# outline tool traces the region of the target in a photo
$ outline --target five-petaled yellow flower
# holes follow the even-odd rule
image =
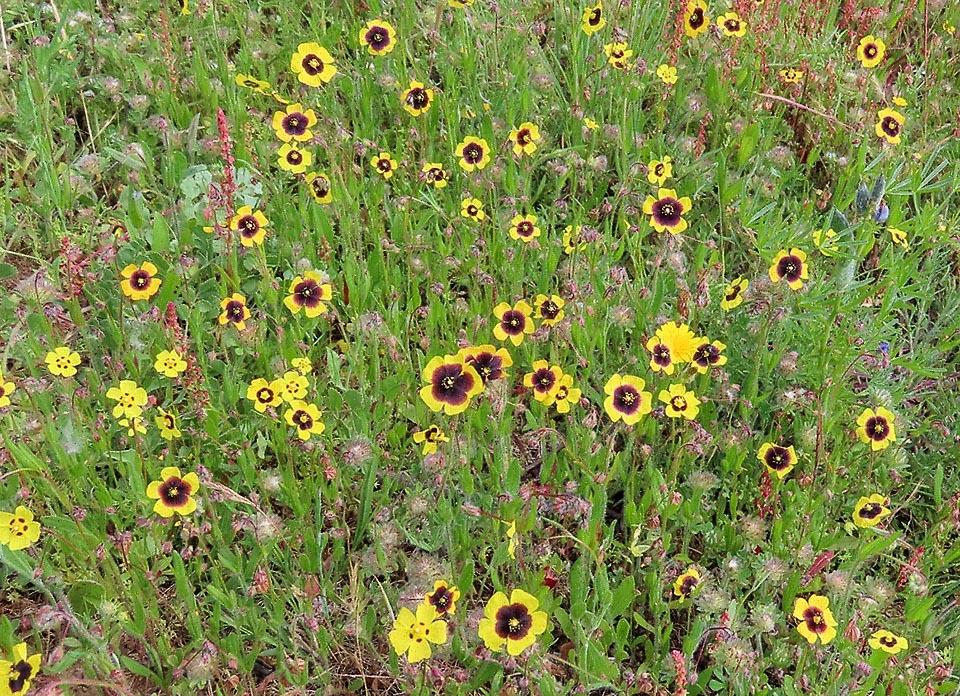
[[[858,427],[857,434],[861,441],[870,445],[873,452],[887,448],[896,439],[895,416],[892,412],[883,407],[878,407],[876,411],[867,407],[858,418],[856,422]]]
[[[539,604],[537,598],[523,590],[514,589],[509,598],[502,592],[496,592],[488,602],[485,608],[484,615],[479,624],[479,636],[490,650],[499,651],[505,648],[509,655],[517,656],[535,643],[537,637],[547,630],[547,613],[538,610]]]
[[[26,643],[22,642],[14,646],[12,656],[12,661],[0,660],[0,696],[24,696],[29,690],[33,680],[39,672],[41,660],[41,654],[28,655]]]
[[[517,155],[531,155],[537,150],[537,144],[541,139],[541,135],[538,126],[530,122],[524,122],[517,128],[512,130],[509,137],[513,145],[513,152]]]
[[[303,276],[296,276],[290,284],[287,296],[284,300],[284,304],[292,313],[297,314],[302,310],[308,318],[314,318],[328,311],[325,302],[332,300],[332,288],[329,282],[325,282],[317,271],[306,271]]]
[[[33,512],[20,504],[13,513],[0,512],[0,544],[7,546],[13,551],[18,551],[26,548],[38,541],[40,534],[40,524],[34,520]],[[2,684],[0,684],[0,694],[3,693]]]
[[[192,472],[182,476],[179,467],[165,467],[161,472],[160,479],[149,484],[146,491],[147,497],[156,500],[153,510],[157,514],[165,518],[171,518],[175,513],[183,516],[188,515],[196,511],[197,503],[193,496],[199,489],[200,483],[197,474]]]
[[[300,82],[312,87],[318,87],[330,81],[337,71],[333,58],[326,49],[315,42],[307,42],[299,44],[296,52],[291,56],[290,67]]]
[[[81,360],[80,355],[76,352],[72,351],[69,347],[61,346],[46,354],[45,361],[51,374],[62,377],[69,377],[75,375],[77,372],[76,366],[80,364]]]
[[[405,607],[401,608],[394,623],[394,627],[389,634],[389,640],[395,652],[399,655],[406,655],[409,662],[413,663],[428,659],[432,653],[431,644],[444,644],[447,639],[447,626],[445,622],[438,618],[437,608],[432,604],[425,602],[418,606],[415,614]]]
[[[138,386],[136,382],[131,380],[121,380],[120,384],[109,389],[106,394],[108,398],[118,402],[113,408],[112,413],[115,418],[133,418],[141,415],[143,406],[147,404],[148,398],[146,390]]]
[[[164,350],[157,354],[155,358],[154,369],[158,372],[169,378],[175,378],[187,369],[187,364],[177,350]]]
[[[799,620],[797,631],[811,644],[815,643],[818,639],[825,645],[832,641],[837,634],[836,627],[838,625],[829,608],[829,599],[825,596],[814,594],[809,599],[796,598],[793,613],[794,618]]]
[[[121,270],[122,281],[121,286],[123,294],[135,301],[148,299],[158,292],[162,280],[156,277],[158,270],[152,262],[145,262],[140,265],[130,264]]]

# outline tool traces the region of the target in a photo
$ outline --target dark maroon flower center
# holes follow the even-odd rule
[[[467,214],[471,217],[476,217],[479,211],[476,205],[469,204],[466,209]]]
[[[824,633],[829,627],[826,621],[822,610],[816,607],[808,607],[803,614],[804,620],[808,629],[812,632],[817,634]]]
[[[898,135],[900,131],[900,123],[892,117],[886,115],[881,124],[881,129],[893,138]]]
[[[500,638],[518,640],[523,639],[528,633],[532,625],[532,617],[527,607],[519,602],[499,608],[495,620],[495,631]]]
[[[518,335],[522,333],[526,325],[526,317],[521,311],[515,310],[508,310],[503,315],[501,322],[501,326],[505,333],[509,335]]]
[[[686,411],[688,405],[687,401],[685,397],[680,395],[676,395],[671,398],[670,403],[671,407],[675,410],[682,413]]]
[[[245,307],[244,303],[234,300],[232,300],[226,304],[225,311],[226,316],[231,322],[238,323],[244,320],[244,311]]]
[[[170,414],[166,414],[162,417],[163,419],[165,429],[170,430],[175,429],[175,422],[174,417]]]
[[[428,169],[426,173],[427,180],[431,182],[436,182],[444,180],[445,176],[444,172],[441,168],[437,167],[433,167]]]
[[[425,441],[431,443],[438,443],[440,435],[440,430],[438,426],[430,426],[426,432],[424,433]]]
[[[260,229],[260,225],[255,216],[251,215],[244,215],[238,223],[238,227],[243,237],[248,238],[254,237]]]
[[[740,29],[740,22],[736,19],[730,18],[725,21],[724,25],[727,30],[732,33],[737,33]]]
[[[433,397],[438,401],[455,405],[463,404],[468,399],[468,394],[474,386],[474,378],[469,374],[464,372],[460,364],[444,364],[435,369],[431,380]]]
[[[482,160],[484,152],[482,146],[476,143],[468,143],[463,150],[463,159],[469,164],[477,164]]]
[[[386,158],[378,159],[376,166],[379,172],[385,173],[391,171],[392,168],[390,160]]]
[[[516,231],[519,236],[524,237],[529,237],[534,234],[535,226],[532,222],[524,220],[518,223],[516,227]]]
[[[877,518],[882,513],[883,509],[881,505],[875,502],[870,502],[863,506],[858,514],[862,519],[871,520]]]
[[[889,424],[885,418],[876,416],[867,420],[866,425],[866,431],[869,437],[877,442],[881,442],[888,438],[890,431]]]
[[[499,379],[503,376],[502,363],[502,358],[494,353],[487,352],[483,352],[465,358],[476,370],[485,384],[488,381]]]
[[[596,26],[600,23],[602,16],[602,8],[599,6],[593,9],[588,19],[588,24],[591,26]]]
[[[664,176],[665,166],[661,161],[654,168],[654,173],[656,177],[660,177]]]
[[[428,596],[429,603],[436,607],[438,614],[445,614],[449,609],[453,601],[453,594],[447,587],[440,587]]]
[[[296,149],[291,149],[286,155],[286,160],[289,164],[293,165],[297,165],[301,164],[303,160],[303,156],[301,152]]]
[[[548,299],[541,303],[539,308],[541,316],[546,319],[551,320],[555,319],[558,315],[560,311],[559,307],[552,299]]]
[[[764,461],[768,467],[775,471],[780,471],[785,469],[791,465],[791,458],[789,450],[782,447],[775,446],[768,449],[764,457]]]
[[[318,306],[322,297],[322,290],[316,281],[308,278],[295,285],[293,295],[294,302],[300,306],[312,308]]]
[[[310,430],[313,425],[313,419],[309,413],[303,410],[297,410],[293,415],[292,419],[296,425],[300,430]]]
[[[689,26],[694,30],[700,28],[704,23],[704,13],[702,9],[698,7],[691,14],[688,21]]]
[[[738,284],[730,287],[729,292],[725,294],[725,298],[727,301],[731,301],[735,299],[739,296],[742,291],[742,286]]]
[[[16,694],[20,693],[24,688],[26,684],[32,677],[32,667],[25,661],[21,660],[10,667],[9,688],[11,693]]]
[[[655,221],[664,226],[672,227],[679,223],[683,211],[683,207],[675,198],[666,197],[655,202],[653,206],[653,216]]]
[[[374,26],[369,28],[365,36],[365,39],[369,46],[375,50],[380,51],[387,47],[390,42],[389,31],[384,27],[378,26]]]
[[[663,367],[670,365],[672,361],[671,353],[669,348],[666,344],[660,343],[655,345],[652,351],[652,355],[654,363]]]
[[[189,484],[177,477],[171,477],[160,484],[159,489],[160,498],[167,507],[175,508],[184,506],[188,501],[192,490]]]
[[[308,54],[303,57],[301,64],[305,72],[312,76],[314,76],[322,72],[324,68],[324,64],[320,57],[315,54]]]
[[[273,390],[267,387],[263,387],[257,391],[256,396],[257,400],[262,403],[268,404],[272,402],[275,398],[275,394]]]
[[[130,277],[130,285],[136,289],[142,290],[150,286],[152,277],[146,270],[135,270]]]
[[[682,579],[680,587],[680,594],[684,597],[688,597],[696,587],[698,584],[698,579],[692,575],[687,575]]]
[[[286,116],[282,121],[282,127],[285,133],[292,136],[301,136],[306,132],[307,128],[308,120],[305,115],[299,112],[294,112]]]
[[[802,261],[797,257],[789,254],[780,260],[777,267],[777,272],[780,278],[784,278],[789,282],[793,282],[799,280],[803,269]]]
[[[553,387],[556,381],[556,376],[549,368],[541,368],[535,372],[532,380],[535,391],[543,393],[549,392]]]
[[[526,128],[519,130],[517,134],[516,139],[517,144],[521,146],[525,146],[530,143],[532,139],[531,137],[530,130]]]
[[[694,362],[702,367],[706,367],[718,362],[721,356],[720,351],[717,347],[710,343],[706,343],[698,347],[695,352],[693,358]]]
[[[864,48],[864,56],[869,59],[872,59],[876,57],[878,53],[878,46],[872,43],[868,43]]]
[[[886,647],[892,648],[897,646],[898,641],[895,637],[891,636],[883,636],[878,639],[879,642]]]
[[[406,100],[411,107],[416,110],[424,110],[429,104],[429,95],[425,89],[417,87],[409,90]]]
[[[330,191],[330,182],[326,177],[318,176],[311,181],[311,186],[315,196],[322,198],[326,197]]]
[[[623,414],[630,415],[636,412],[639,408],[641,401],[639,392],[633,387],[629,385],[621,385],[614,390],[613,399],[613,404],[615,409]]]

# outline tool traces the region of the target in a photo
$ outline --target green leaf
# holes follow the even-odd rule
[[[741,139],[737,154],[738,166],[743,167],[753,154],[759,141],[760,133],[760,123],[754,122],[744,129]]]
[[[614,593],[611,602],[608,616],[612,620],[624,615],[626,610],[630,607],[635,597],[636,589],[634,577],[631,575],[625,578],[620,584]]]

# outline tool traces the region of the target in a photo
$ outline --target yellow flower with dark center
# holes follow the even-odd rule
[[[452,616],[455,614],[456,602],[460,598],[461,594],[459,590],[456,586],[449,586],[446,581],[441,579],[435,582],[433,591],[426,594],[423,602],[433,606],[439,616]]]
[[[333,58],[326,49],[315,42],[299,43],[297,50],[291,57],[290,68],[297,76],[298,80],[302,83],[312,87],[318,87],[330,81],[337,71]]]
[[[426,162],[421,169],[425,181],[431,184],[437,189],[446,187],[448,183],[448,176],[441,163],[431,162]]]
[[[879,111],[877,116],[878,120],[875,126],[875,131],[877,136],[884,139],[893,144],[899,144],[901,140],[901,131],[905,121],[905,117],[899,112],[892,109],[886,108]]]
[[[781,480],[793,469],[797,461],[797,456],[793,446],[785,447],[779,446],[769,442],[765,442],[761,446],[757,455],[757,459],[763,463],[767,470]]]
[[[874,494],[859,498],[854,507],[852,518],[856,526],[862,528],[868,528],[875,527],[885,517],[891,514],[891,510],[887,506],[887,499],[883,496],[879,494]]]
[[[787,68],[779,71],[778,75],[783,82],[787,84],[795,84],[801,82],[804,76],[802,71],[792,68]]]
[[[175,378],[187,369],[187,364],[177,350],[164,350],[157,354],[155,358],[154,369],[166,377],[171,378]]]
[[[267,94],[271,87],[270,83],[248,75],[237,73],[234,80],[238,86],[253,90],[263,94]]]
[[[906,638],[897,635],[887,630],[879,630],[874,632],[868,641],[868,645],[875,650],[881,650],[889,654],[895,655],[904,650],[909,649],[909,644]]]
[[[660,64],[656,70],[657,77],[664,83],[670,85],[675,84],[678,80],[678,76],[676,67],[666,64]]]
[[[541,135],[538,126],[530,122],[524,122],[517,128],[511,131],[509,138],[513,143],[513,152],[517,155],[531,155],[537,150],[537,144],[541,139]]]
[[[298,401],[305,399],[309,385],[309,379],[298,371],[288,369],[278,381],[280,382],[279,395],[283,400],[291,404]]]
[[[301,440],[306,441],[313,435],[320,435],[325,431],[325,426],[321,419],[322,414],[315,404],[295,400],[289,402],[289,407],[284,413],[284,418],[288,425],[294,426],[297,430],[297,437]]]
[[[138,416],[136,417],[119,419],[118,424],[123,427],[127,427],[127,433],[128,437],[133,437],[137,434],[145,434],[147,431],[145,425],[145,421],[142,417]]]
[[[829,608],[829,598],[815,594],[810,596],[809,600],[802,598],[796,597],[793,615],[799,622],[796,630],[811,644],[815,643],[818,639],[825,645],[832,641],[837,634],[836,627],[838,625]]]
[[[602,2],[597,2],[594,6],[586,8],[583,12],[581,26],[583,33],[589,36],[605,27],[606,21],[603,15],[603,11]]]
[[[182,433],[177,426],[176,418],[174,414],[168,412],[161,407],[158,407],[159,415],[155,417],[155,421],[160,431],[161,437],[169,441],[181,437]]]
[[[583,250],[587,248],[587,243],[582,236],[582,226],[578,225],[577,226],[567,225],[562,236],[562,242],[565,254],[571,254],[577,250]]]
[[[704,0],[689,0],[683,14],[684,31],[686,35],[691,38],[695,38],[708,29],[710,20],[707,14],[707,6]]]
[[[147,404],[148,398],[147,392],[135,382],[131,380],[121,380],[119,386],[111,387],[106,394],[107,398],[114,400],[118,402],[113,408],[112,413],[115,418],[130,418],[142,415],[142,407]]]
[[[669,232],[675,235],[680,233],[687,229],[688,225],[682,215],[690,210],[692,203],[689,197],[677,198],[677,193],[674,189],[659,188],[656,198],[648,196],[642,207],[643,213],[650,216],[649,225],[659,232]]]
[[[557,295],[548,296],[543,294],[538,294],[534,301],[534,307],[535,311],[534,318],[540,319],[543,326],[553,326],[560,322],[564,317],[564,312],[563,308],[565,304],[564,300]]]
[[[309,374],[313,369],[313,365],[311,361],[308,357],[299,357],[291,360],[291,365],[303,375]]]
[[[135,301],[148,299],[158,292],[162,280],[156,277],[158,270],[152,262],[145,262],[140,265],[130,264],[121,270],[121,287],[123,294]]]
[[[498,341],[510,340],[514,346],[519,346],[522,342],[525,335],[533,333],[535,329],[531,316],[533,310],[527,302],[520,300],[512,307],[506,302],[499,303],[494,309],[494,314],[498,321],[494,328],[494,335]]]
[[[792,290],[799,290],[803,285],[803,280],[809,279],[805,252],[795,248],[788,250],[780,250],[774,258],[768,271],[769,279],[775,283],[784,279]]]
[[[484,210],[482,201],[476,198],[468,197],[461,202],[461,216],[468,219],[479,222],[485,219],[486,215]]]
[[[16,387],[15,383],[6,380],[1,371],[0,373],[0,408],[4,408],[10,406],[11,402],[9,397],[12,392],[15,391]]]
[[[193,496],[199,489],[200,483],[197,474],[192,472],[182,476],[178,467],[167,467],[161,470],[160,480],[154,481],[149,484],[146,491],[147,498],[156,500],[153,510],[157,514],[165,518],[171,518],[175,513],[184,516],[191,514],[196,510],[197,504]]]
[[[651,160],[647,165],[648,171],[647,178],[650,183],[661,187],[667,180],[672,177],[672,160],[670,156],[664,156],[662,160]]]
[[[727,346],[719,341],[710,342],[709,338],[703,337],[698,339],[699,345],[694,351],[691,362],[696,366],[697,371],[701,374],[706,374],[712,367],[719,367],[727,363],[727,357],[721,353]]]
[[[607,57],[607,63],[617,69],[625,69],[629,67],[629,60],[634,53],[625,42],[612,42],[604,45],[604,50]]]
[[[524,386],[532,389],[535,400],[548,406],[554,404],[556,392],[559,388],[563,372],[559,366],[550,366],[546,360],[539,360],[534,362],[532,372],[525,374],[523,381]]]
[[[558,412],[562,414],[568,413],[572,405],[578,405],[583,392],[580,389],[573,386],[574,381],[572,375],[564,373],[560,379],[558,386],[554,395],[554,404]]]
[[[512,239],[521,241],[525,243],[529,243],[534,239],[541,235],[541,230],[536,225],[537,219],[537,215],[515,215],[510,222],[509,235]]]
[[[491,160],[490,149],[486,140],[472,136],[466,136],[458,145],[455,151],[455,155],[460,158],[459,164],[462,169],[469,172],[482,170]]]
[[[28,655],[26,643],[20,643],[14,646],[12,654],[12,661],[0,660],[0,693],[4,696],[24,696],[29,690],[33,680],[39,672],[41,661],[41,654]]]
[[[261,413],[265,413],[267,407],[276,407],[283,403],[283,393],[285,384],[283,379],[276,379],[270,382],[263,378],[256,378],[250,384],[246,392],[246,398],[254,402],[254,409]]]
[[[677,577],[673,585],[673,595],[679,598],[679,603],[683,604],[686,600],[690,598],[695,589],[699,586],[702,578],[700,573],[696,568],[690,567]]]
[[[423,445],[422,454],[427,455],[432,454],[436,452],[440,443],[450,441],[443,431],[438,425],[431,425],[425,430],[421,431],[419,430],[414,433],[413,439],[415,443]]]
[[[275,111],[272,121],[272,128],[279,139],[284,142],[294,141],[299,142],[309,141],[313,136],[311,128],[317,124],[317,117],[312,109],[304,110],[301,103],[295,103],[286,106],[285,111]]]
[[[445,622],[439,619],[436,607],[428,603],[422,603],[417,607],[416,615],[405,607],[401,608],[394,623],[394,627],[389,634],[390,643],[396,653],[401,656],[406,654],[409,663],[415,663],[429,658],[432,653],[431,644],[444,644],[447,639],[447,626]]]
[[[38,541],[41,529],[40,524],[34,520],[33,512],[21,505],[17,507],[13,513],[0,512],[0,545],[5,545],[12,551],[17,551],[27,548]]]
[[[442,357],[436,356],[429,361],[422,373],[422,378],[426,385],[420,389],[420,395],[425,404],[434,412],[444,411],[445,415],[455,415],[466,410],[473,396],[480,394],[484,389],[484,384],[473,365],[456,355],[447,355]]]
[[[419,116],[427,112],[431,107],[434,97],[434,91],[425,87],[423,83],[416,81],[411,81],[409,86],[399,97],[405,111],[414,116]]]
[[[742,277],[738,276],[726,287],[720,305],[723,310],[728,311],[740,305],[744,299],[743,294],[749,285],[749,281]]]
[[[884,407],[878,407],[875,413],[872,408],[866,408],[858,418],[856,422],[858,427],[857,432],[858,436],[862,442],[870,444],[873,452],[887,448],[896,439],[895,422],[895,415]]]
[[[291,173],[296,174],[304,173],[309,168],[312,163],[312,155],[309,151],[300,149],[295,142],[289,142],[282,145],[279,149],[277,155],[278,166],[282,169]]]
[[[379,154],[370,159],[370,163],[374,170],[385,179],[389,180],[398,166],[398,162],[394,160],[389,152],[380,152]]]
[[[741,37],[745,35],[747,30],[747,26],[741,19],[736,12],[731,12],[718,16],[716,21],[719,26],[724,36],[731,37]]]
[[[825,256],[834,256],[839,250],[836,240],[838,235],[832,228],[825,230],[816,230],[812,233],[814,244],[821,253]]]
[[[244,330],[246,326],[245,322],[251,315],[246,303],[245,297],[235,292],[233,295],[221,301],[221,307],[222,311],[218,317],[218,324],[223,325],[230,323],[234,325],[238,331]]]
[[[361,46],[365,46],[370,55],[382,56],[388,54],[394,49],[396,42],[396,34],[395,30],[391,24],[382,20],[369,21],[359,32],[359,41]]]
[[[53,376],[68,377],[75,375],[77,372],[76,366],[81,363],[80,355],[76,352],[72,351],[69,347],[61,346],[47,353],[45,357],[45,361],[48,369]]]
[[[886,51],[886,46],[883,40],[872,35],[868,35],[861,38],[856,49],[856,57],[863,67],[868,68],[872,68],[878,65],[883,61]]]
[[[303,276],[296,276],[291,283],[288,290],[288,294],[284,300],[284,305],[294,314],[298,314],[302,309],[308,318],[314,318],[326,312],[327,308],[324,303],[332,299],[332,287],[329,282],[325,282],[317,271],[306,271]]]
[[[250,206],[242,206],[231,219],[229,223],[230,229],[239,233],[241,244],[246,247],[262,244],[266,234],[266,229],[269,224],[268,220],[260,210],[255,210]]]
[[[701,402],[692,391],[687,390],[683,384],[671,384],[668,389],[659,391],[658,399],[666,404],[665,413],[669,418],[683,418],[687,420],[694,420],[698,414]]]
[[[498,592],[493,595],[486,605],[483,618],[479,624],[479,636],[490,650],[499,651],[505,648],[510,656],[517,656],[535,643],[537,637],[547,630],[547,613],[538,610],[539,602],[534,596],[520,589],[514,589],[509,598],[502,592]]]
[[[310,193],[314,200],[320,204],[329,204],[332,200],[332,185],[330,180],[326,174],[321,172],[311,172],[305,175],[305,180],[308,185]]]
[[[484,384],[503,378],[507,376],[505,369],[513,365],[512,358],[506,348],[502,347],[498,348],[489,344],[464,348],[458,352],[457,356],[474,367]]]
[[[624,375],[616,374],[607,381],[604,390],[607,396],[604,402],[604,409],[613,422],[621,420],[627,425],[632,425],[639,421],[642,416],[649,413],[652,409],[652,393],[644,391],[645,381],[641,378],[631,375]]]

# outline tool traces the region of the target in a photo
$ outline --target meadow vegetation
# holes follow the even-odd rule
[[[0,696],[32,694],[924,694],[960,694],[960,351],[960,34],[960,6],[934,0],[406,1],[7,0],[2,4],[0,286]]]

